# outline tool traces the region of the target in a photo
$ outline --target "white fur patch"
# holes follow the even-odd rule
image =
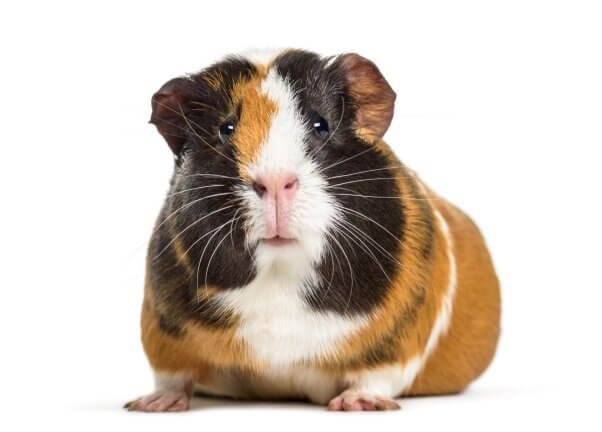
[[[410,387],[417,374],[422,366],[422,358],[417,356],[402,366],[398,365],[387,366],[371,370],[364,371],[357,373],[348,373],[345,378],[350,388],[375,395],[389,398],[393,398],[399,396]]]
[[[326,68],[330,68],[334,63],[340,56],[341,55],[334,55],[326,62],[325,67]]]
[[[317,312],[311,309],[302,297],[307,290],[304,284],[303,275],[299,273],[287,263],[279,263],[260,273],[254,281],[243,288],[218,294],[221,304],[230,307],[242,318],[236,336],[246,342],[258,360],[279,368],[287,367],[291,365],[315,360],[323,356],[334,353],[337,346],[345,337],[365,325],[368,321],[362,317],[350,318],[331,312]]]
[[[154,371],[155,387],[156,390],[170,390],[179,391],[187,388],[192,382],[192,378],[190,374],[186,373],[175,373],[177,374],[160,372]]]

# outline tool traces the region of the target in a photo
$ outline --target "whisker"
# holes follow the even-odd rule
[[[227,222],[221,225],[208,233],[204,234],[203,237],[207,236],[210,232],[214,232],[213,233],[207,242],[203,250],[198,262],[196,276],[196,290],[198,296],[199,286],[199,275],[201,263],[208,246],[211,242],[214,237],[226,226],[232,221],[228,220]],[[195,242],[196,244],[202,237]]]
[[[331,288],[334,275],[335,271],[334,266],[334,258],[336,258],[338,267],[340,272],[342,273],[342,269],[338,258],[334,253],[332,247],[327,243],[325,243],[326,249],[331,262],[331,274],[328,286],[326,290],[319,299],[319,305],[323,305],[329,292]]]
[[[198,177],[196,176],[203,177],[210,177],[221,178],[230,179],[238,181],[242,179],[235,177],[218,174],[210,173],[196,173],[194,174],[190,174],[188,175],[176,174],[180,177],[184,178],[193,177]]]
[[[367,252],[367,253],[378,266],[381,270],[389,282],[391,281],[388,275],[382,266],[382,265],[373,252],[365,243],[365,242],[354,233],[348,228],[343,225],[339,225],[339,229],[344,229],[348,234],[354,237],[357,241],[350,237],[351,242],[352,241],[362,249]],[[340,232],[341,235],[344,235],[343,232]]]
[[[346,213],[352,213],[369,221],[370,221],[379,227],[387,233],[398,242],[401,240],[397,237],[381,224],[369,217],[358,211],[347,208],[343,206],[337,206],[339,210],[340,210]]]
[[[389,260],[390,259],[401,266],[401,264],[397,258],[392,255],[386,249],[370,236],[350,221],[346,219],[340,219],[339,222],[344,224],[350,229],[354,230],[357,234],[361,236],[372,244],[379,249],[382,254],[388,256]]]
[[[353,271],[353,269],[349,259],[343,248],[334,235],[330,234],[326,231],[325,234],[334,241],[341,251],[347,262],[349,268],[350,274],[349,272],[351,284],[350,285],[350,289],[349,296],[345,310],[345,312],[348,310],[351,300],[354,282]]]
[[[338,189],[345,190],[349,192],[355,193],[359,193],[357,191],[349,188],[341,187],[332,187],[332,189]]]
[[[230,195],[234,193],[232,192],[223,192],[225,193],[214,194],[203,197],[193,200],[193,201],[183,205],[177,209],[175,210],[169,215],[158,225],[157,226],[153,232],[153,234],[155,234],[163,224],[177,213],[183,209],[191,206],[206,199],[207,199],[219,196]]]
[[[234,219],[233,219],[231,223],[231,224],[230,234],[231,244],[233,248],[235,247],[233,237],[232,235],[235,227],[234,224]],[[241,208],[238,208],[234,214],[234,217],[235,219],[237,215],[240,212]]]
[[[197,244],[204,238],[218,230],[224,226],[226,224],[222,225],[212,229],[205,233],[196,240],[187,248],[183,254],[183,256],[188,256],[188,252]],[[197,289],[198,287],[198,269],[197,271]],[[200,266],[200,262],[199,260],[199,264]],[[229,220],[228,223],[230,222]]]
[[[324,294],[324,297],[326,297],[332,285],[332,282],[334,278],[334,271],[335,273],[334,264],[334,253],[331,246],[329,244],[327,248],[327,249],[329,257],[330,257],[331,265],[331,275],[329,281],[329,283],[327,289]],[[340,263],[338,263],[339,267],[339,271],[340,269],[342,271],[340,267]]]
[[[333,187],[345,185],[359,183],[370,181],[396,180],[400,178],[398,177],[376,177],[374,178],[362,179],[352,180],[340,183],[333,185],[326,186],[325,188],[333,188]]]
[[[333,176],[327,177],[326,176],[325,180],[331,180],[339,178],[347,177],[362,174],[374,172],[378,171],[389,170],[399,169],[403,167],[403,165],[399,165],[397,166],[380,168],[367,170],[364,170],[351,173]]]
[[[370,147],[356,154],[346,158],[342,160],[340,160],[326,167],[319,170],[320,174],[321,173],[335,166],[337,166],[341,164],[351,160],[364,154],[374,149]]]
[[[204,284],[207,289],[208,270],[209,272],[210,265],[214,256],[221,245],[224,241],[232,232],[232,227],[229,232],[226,233],[226,234],[218,243],[210,257],[206,268],[205,277],[205,282]]]
[[[196,187],[187,189],[170,194],[167,195],[167,197],[172,197],[181,194],[191,191],[203,189],[207,188],[225,186],[222,184],[213,184],[215,185],[211,185]]]
[[[212,233],[215,229],[211,229],[211,230],[203,235],[190,245],[178,258],[174,265],[180,264],[185,257],[188,257],[188,254],[196,244],[208,235]],[[235,203],[240,200],[242,199],[240,198],[234,198],[236,199],[231,199],[226,202],[225,204],[231,204]],[[233,207],[235,205],[233,205],[229,207]]]
[[[216,210],[211,212],[196,220],[190,224],[176,235],[172,239],[153,259],[154,260],[158,259],[176,240],[182,234],[192,227],[208,217],[214,214],[225,210],[234,207],[231,205]]]
[[[371,199],[371,198],[376,199],[400,199],[408,201],[422,201],[441,200],[441,198],[416,198],[412,197],[390,196],[377,196],[357,194],[337,193],[331,195],[336,196],[351,196],[364,198]]]

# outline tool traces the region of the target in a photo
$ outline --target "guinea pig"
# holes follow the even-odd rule
[[[300,399],[338,411],[398,410],[397,398],[407,395],[434,395],[460,392],[487,368],[495,353],[500,327],[500,296],[498,280],[487,247],[477,227],[463,212],[434,193],[399,159],[382,139],[392,120],[396,95],[375,64],[355,53],[326,57],[294,49],[263,55],[231,56],[195,74],[170,80],[153,95],[151,121],[166,141],[175,159],[169,190],[149,243],[141,321],[142,344],[155,376],[155,392],[125,404],[130,411],[186,411],[194,393],[241,399]]]

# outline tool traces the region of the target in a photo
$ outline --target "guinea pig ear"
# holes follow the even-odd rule
[[[393,117],[396,94],[373,62],[355,53],[341,55],[339,61],[347,82],[348,90],[356,105],[356,111],[353,125],[357,133],[367,138],[376,140],[382,138],[389,127]]]
[[[150,122],[156,126],[159,132],[167,142],[170,148],[175,155],[179,154],[183,145],[187,138],[187,124],[185,120],[185,116],[190,110],[190,103],[194,90],[194,81],[187,78],[175,78],[164,84],[152,97],[152,113]]]

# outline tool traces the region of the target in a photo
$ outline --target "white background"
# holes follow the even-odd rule
[[[550,1],[341,2],[283,1],[275,3],[214,1],[201,2],[63,3],[3,2],[0,8],[0,116],[1,258],[0,429],[9,430],[37,428],[196,430],[236,429],[357,430],[506,429],[547,426],[599,431],[600,349],[601,265],[600,147],[602,143],[602,17],[600,2]],[[142,295],[145,246],[168,184],[172,163],[168,148],[150,124],[150,96],[165,81],[184,72],[194,71],[228,54],[251,47],[302,47],[326,54],[355,51],[375,61],[398,94],[395,117],[387,138],[404,162],[416,169],[427,183],[471,214],[486,234],[503,286],[503,329],[497,357],[488,372],[462,395],[404,400],[401,412],[344,415],[301,404],[262,404],[196,400],[190,413],[163,415],[128,413],[120,409],[122,402],[151,390],[151,377],[139,340],[139,311]]]

